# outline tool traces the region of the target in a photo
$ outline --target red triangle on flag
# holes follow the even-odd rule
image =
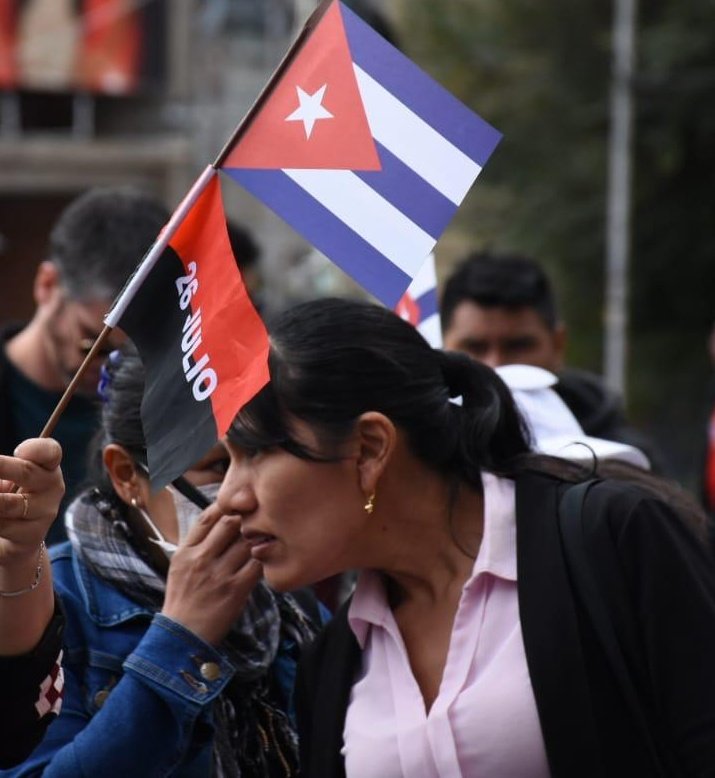
[[[370,129],[354,72],[352,59],[338,2],[334,2],[328,9],[223,163],[224,168],[279,169],[285,168],[312,169],[381,170],[380,161]]]

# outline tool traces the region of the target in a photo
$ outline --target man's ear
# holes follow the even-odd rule
[[[139,476],[133,459],[123,447],[117,444],[110,444],[104,447],[102,454],[103,462],[116,493],[125,504],[131,504],[132,499],[140,497],[140,485]]]
[[[552,335],[557,366],[557,371],[563,368],[565,361],[567,338],[567,330],[566,325],[562,322],[558,322],[555,326]]]
[[[397,431],[391,420],[383,414],[378,412],[368,412],[361,415],[358,419],[355,427],[356,431],[358,450],[357,464],[358,468],[359,485],[364,494],[368,496],[375,492],[379,481],[394,451],[397,438]]]
[[[39,266],[36,273],[33,286],[33,294],[35,302],[38,306],[46,305],[52,302],[60,285],[60,274],[55,264],[49,261],[42,261]]]

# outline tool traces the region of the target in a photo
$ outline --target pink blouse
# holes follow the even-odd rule
[[[404,643],[387,601],[379,573],[362,571],[349,612],[349,623],[363,651],[362,673],[352,690],[343,735],[347,778],[546,778],[550,774],[524,651],[517,597],[515,497],[514,482],[484,473],[485,521],[483,540],[470,578],[465,584],[457,610],[439,693],[427,715],[422,695],[412,673]]]

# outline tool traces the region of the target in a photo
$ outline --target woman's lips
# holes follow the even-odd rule
[[[276,537],[267,533],[263,533],[253,530],[243,530],[242,535],[245,541],[249,544],[252,557],[260,560],[270,551],[272,544],[276,541]]]

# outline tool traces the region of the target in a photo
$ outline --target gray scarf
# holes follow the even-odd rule
[[[291,596],[273,593],[262,580],[254,589],[241,615],[220,648],[235,669],[235,675],[218,700],[213,709],[216,732],[214,740],[214,772],[220,778],[290,776],[297,775],[297,742],[294,729],[271,682],[269,669],[276,656],[282,634],[293,639],[298,647],[315,636],[317,628]],[[133,600],[155,611],[161,610],[167,583],[139,556],[138,546],[124,518],[126,507],[116,499],[92,490],[83,494],[68,507],[65,519],[69,538],[75,553],[94,574],[115,587]]]

